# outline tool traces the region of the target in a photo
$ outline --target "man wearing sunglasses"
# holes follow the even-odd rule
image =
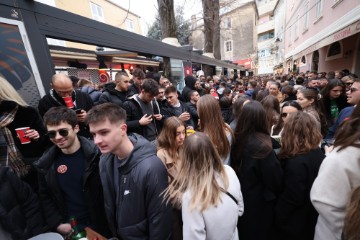
[[[64,106],[51,108],[44,116],[44,123],[47,129],[47,135],[54,144],[51,148],[46,151],[40,159],[34,163],[39,174],[39,197],[43,207],[45,220],[52,231],[56,231],[63,235],[68,235],[71,231],[71,227],[69,221],[70,217],[76,217],[78,224],[80,228],[90,227],[100,234],[109,237],[109,231],[106,222],[103,197],[98,165],[99,164],[100,152],[96,146],[92,141],[77,135],[79,128],[76,112]]]
[[[38,108],[40,115],[43,117],[46,112],[52,107],[61,106],[66,106],[64,99],[66,97],[71,97],[73,108],[71,109],[76,110],[78,123],[79,123],[79,135],[87,138],[91,138],[88,128],[84,123],[84,120],[86,116],[86,112],[93,106],[93,102],[89,94],[82,92],[79,90],[74,90],[72,82],[68,75],[62,74],[55,74],[52,78],[51,84],[53,88],[39,101]]]
[[[351,106],[347,107],[341,110],[337,119],[333,126],[330,127],[328,135],[327,134],[326,139],[330,139],[334,138],[334,137],[336,130],[341,123],[345,120],[349,118],[353,111],[356,105],[360,103],[360,79],[358,78],[352,78],[352,84],[346,92],[347,98],[347,103],[348,103],[354,106]]]
[[[95,143],[103,154],[100,161],[100,175],[104,191],[105,209],[109,227],[114,237],[121,239],[172,239],[172,213],[171,206],[164,201],[162,193],[168,187],[168,176],[167,171],[163,163],[156,155],[156,149],[154,145],[138,134],[127,134],[126,114],[125,110],[112,103],[105,103],[96,106],[89,111],[87,117],[86,121],[89,125]]]

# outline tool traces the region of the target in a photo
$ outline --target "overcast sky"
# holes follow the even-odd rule
[[[130,10],[141,17],[142,25],[143,29],[143,33],[146,34],[149,26],[151,26],[154,21],[156,16],[158,7],[157,0],[110,0],[115,2],[126,9],[128,9],[130,4]],[[175,6],[181,5],[184,6],[184,18],[190,21],[191,15],[201,13],[202,11],[202,7],[201,0],[175,0]]]

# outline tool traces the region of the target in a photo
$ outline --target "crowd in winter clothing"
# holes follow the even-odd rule
[[[5,79],[0,76],[0,189],[0,239],[25,239],[47,232],[56,232],[64,236],[71,234],[70,217],[76,217],[81,228],[89,227],[107,238],[114,237],[121,239],[245,239],[353,240],[360,235],[359,226],[360,209],[357,203],[360,199],[360,78],[346,70],[324,73],[312,72],[270,76],[185,76],[185,89],[178,89],[170,79],[163,77],[152,79],[137,67],[130,76],[124,72],[117,72],[114,81],[103,85],[102,90],[90,80],[71,78],[64,74],[55,74],[52,79],[52,89],[39,101],[38,109],[29,106]],[[15,129],[28,127],[24,135],[30,142],[22,145]]]

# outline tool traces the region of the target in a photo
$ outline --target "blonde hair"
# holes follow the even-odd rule
[[[222,117],[220,107],[218,101],[211,95],[208,94],[201,97],[197,103],[197,109],[200,121],[201,128],[200,130],[208,135],[210,139],[214,144],[220,156],[224,158],[227,156],[231,149],[230,143],[226,135],[226,130],[233,135],[231,129],[224,121]]]
[[[3,101],[11,101],[15,102],[19,105],[23,107],[25,107],[29,106],[23,99],[16,91],[12,85],[4,78],[1,75],[0,77],[0,102]]]
[[[216,206],[221,201],[220,196],[221,192],[227,191],[229,183],[224,167],[219,155],[209,137],[203,133],[198,132],[187,137],[184,144],[183,159],[182,166],[178,174],[165,191],[164,194],[164,199],[167,199],[167,203],[171,200],[176,206],[181,206],[181,196],[187,191],[189,191],[191,195],[190,206],[190,212],[199,206],[201,212],[211,206]],[[216,176],[219,175],[223,179],[224,185],[224,189],[217,183]]]

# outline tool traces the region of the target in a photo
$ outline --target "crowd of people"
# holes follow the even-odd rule
[[[50,90],[39,102],[37,109],[28,105],[5,78],[0,77],[0,239],[26,239],[47,232],[56,232],[67,238],[74,230],[69,220],[75,218],[80,229],[88,227],[107,238],[128,239],[178,239],[311,240],[357,240],[360,235],[360,104],[360,78],[346,70],[323,73],[310,72],[285,75],[237,77],[192,75],[185,76],[185,88],[180,92],[169,79],[159,75],[149,75],[139,68],[134,68],[131,78],[126,72],[117,72],[115,80],[100,87],[86,79],[80,79],[60,73],[52,77]],[[19,129],[25,129],[24,136],[19,135]]]

